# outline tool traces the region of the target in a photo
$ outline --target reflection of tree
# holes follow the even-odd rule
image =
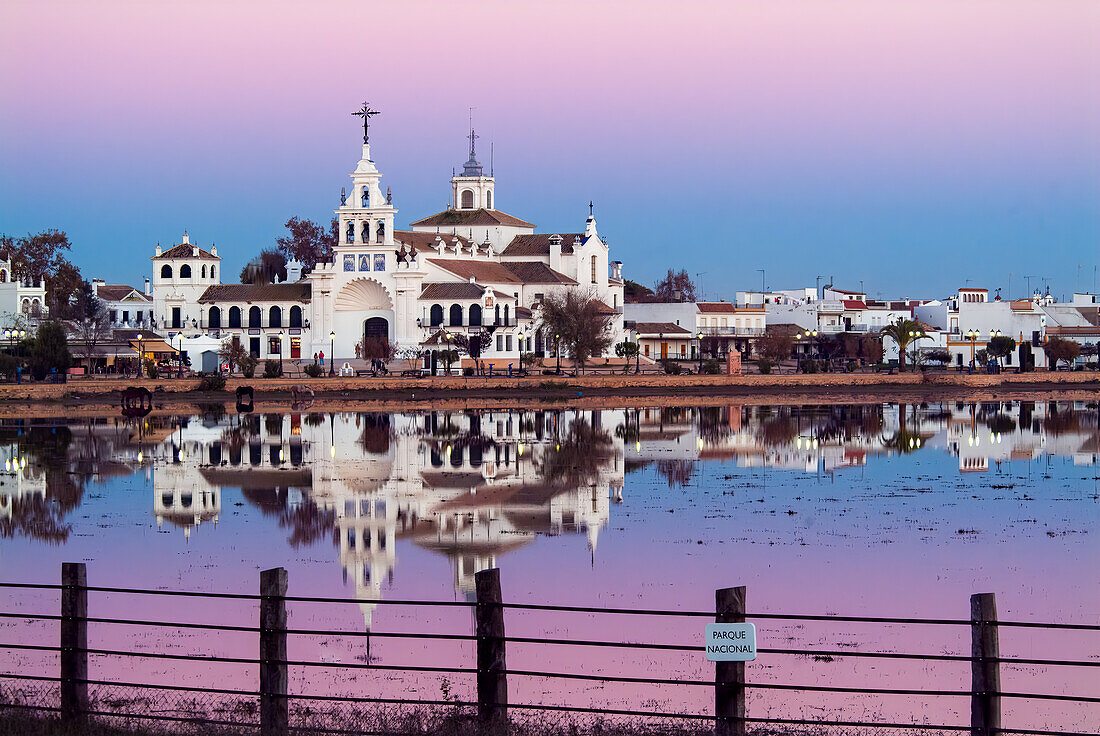
[[[667,479],[669,488],[678,488],[687,485],[690,480],[694,470],[694,462],[686,460],[657,460],[656,465],[657,473]]]
[[[382,413],[367,413],[360,416],[362,429],[359,441],[360,446],[367,452],[374,454],[386,454],[389,449],[392,436],[392,431],[390,423],[390,415]]]
[[[1043,422],[1043,428],[1049,434],[1054,436],[1082,431],[1081,415],[1072,409],[1060,410],[1057,403],[1051,402],[1048,406],[1047,412]]]
[[[788,409],[783,409],[779,414],[768,418],[763,421],[760,428],[760,437],[765,447],[788,446],[798,433],[797,423],[790,415]]]
[[[336,525],[336,515],[332,509],[320,509],[310,497],[291,509],[283,509],[279,519],[279,527],[292,530],[287,540],[293,549],[312,545],[327,537],[332,539],[334,546],[339,544],[339,530]]]
[[[882,443],[884,447],[902,454],[909,454],[921,448],[922,444],[918,429],[910,430],[907,425],[908,415],[908,407],[901,403],[898,408],[899,425],[897,430],[889,437],[882,437]]]
[[[613,455],[613,447],[610,435],[602,429],[593,427],[587,420],[577,418],[571,424],[567,433],[546,449],[534,463],[535,469],[544,482],[574,488],[590,485],[598,476],[600,469],[607,466]]]
[[[12,513],[10,518],[0,521],[0,537],[8,538],[20,535],[56,544],[66,542],[72,526],[65,522],[65,517],[79,506],[82,500],[85,476],[70,472],[69,450],[72,438],[69,428],[64,426],[22,425],[22,434],[10,427],[0,428],[0,442],[12,443],[26,459],[27,464],[23,471],[27,476],[45,476],[45,498],[38,496],[12,500]]]

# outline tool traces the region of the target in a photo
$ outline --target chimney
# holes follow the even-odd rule
[[[187,230],[186,229],[182,239],[182,244],[190,244],[189,237]]]
[[[146,296],[151,296],[151,285],[150,278],[146,277],[144,281],[144,292]]]
[[[550,249],[550,268],[556,271],[560,271],[562,250],[562,235],[554,234],[549,237]]]

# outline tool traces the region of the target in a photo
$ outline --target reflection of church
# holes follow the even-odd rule
[[[332,260],[303,275],[301,263],[289,263],[286,282],[260,285],[225,284],[217,247],[193,244],[186,232],[180,244],[154,250],[151,288],[157,331],[175,346],[183,333],[183,347],[197,367],[196,353],[214,351],[226,336],[238,341],[256,357],[297,359],[334,351],[340,362],[356,355],[356,344],[365,338],[384,338],[423,357],[423,368],[436,368],[434,356],[455,333],[490,333],[483,359],[502,369],[517,363],[521,352],[543,354],[553,338],[542,333],[533,310],[547,294],[573,289],[591,292],[612,322],[616,343],[622,330],[623,281],[621,263],[611,260],[608,245],[598,234],[591,206],[582,232],[535,233],[535,225],[499,210],[494,177],[477,159],[471,129],[469,159],[450,182],[451,202],[447,210],[411,223],[406,231],[396,229],[397,211],[364,136],[361,156],[337,207],[338,240]]]

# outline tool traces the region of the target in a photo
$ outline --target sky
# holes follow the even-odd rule
[[[140,285],[156,243],[177,243],[185,228],[199,245],[217,244],[227,277],[279,236],[292,215],[327,222],[360,155],[361,125],[351,114],[366,99],[383,113],[372,122],[372,154],[392,192],[399,226],[446,208],[451,171],[466,159],[469,110],[472,106],[482,162],[493,142],[497,206],[550,232],[583,231],[589,200],[625,276],[650,285],[669,268],[688,270],[707,298],[733,299],[740,288],[784,289],[829,282],[885,297],[933,298],[976,285],[1023,297],[1027,281],[1061,295],[1096,288],[1100,245],[1100,3],[1074,0],[977,0],[762,2],[683,0],[679,2],[381,2],[329,0],[310,2],[190,2],[7,0],[0,7],[0,232],[16,235],[59,227],[73,239],[72,259],[87,276]]]

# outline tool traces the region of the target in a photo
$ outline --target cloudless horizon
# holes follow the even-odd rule
[[[1086,1],[990,0],[887,3],[858,0],[766,4],[736,1],[519,3],[488,0],[475,6],[443,2],[194,2],[169,4],[116,0],[94,3],[10,0],[0,8],[0,232],[17,236],[54,227],[70,234],[73,260],[86,277],[141,286],[155,245],[178,242],[185,228],[199,245],[217,244],[227,283],[296,216],[327,223],[360,153],[361,125],[351,114],[366,99],[383,112],[371,126],[372,154],[393,194],[399,228],[448,206],[451,171],[467,158],[468,108],[473,107],[480,161],[488,167],[492,142],[499,208],[551,232],[581,232],[592,199],[598,223],[626,277],[650,285],[669,268],[693,273],[705,298],[734,300],[737,290],[758,289],[764,268],[768,288],[794,288],[828,282],[885,297],[941,298],[966,285],[1025,293],[1025,276],[1059,296],[1096,288],[1100,237],[1100,4]]]

